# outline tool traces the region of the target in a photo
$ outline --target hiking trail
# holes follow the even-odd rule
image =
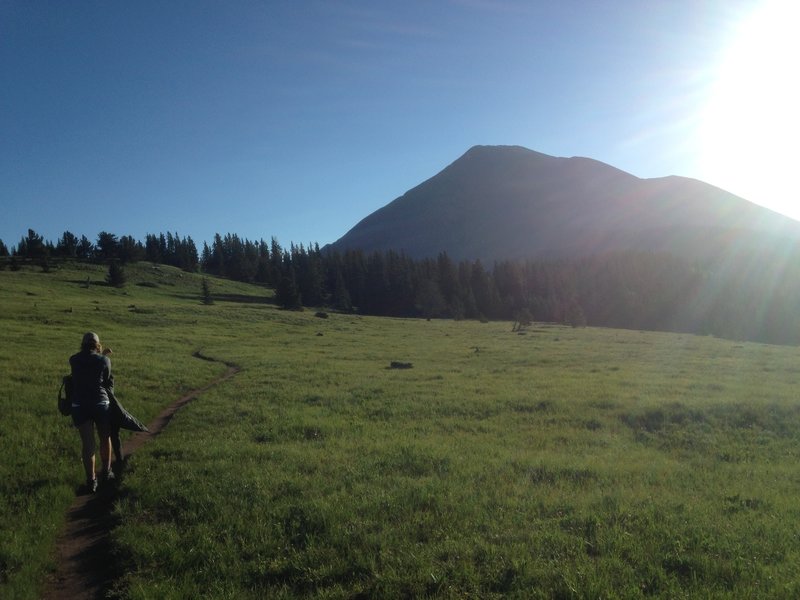
[[[42,600],[98,600],[104,598],[113,581],[113,565],[110,560],[110,534],[113,524],[112,512],[114,501],[117,496],[117,485],[101,485],[95,495],[80,491],[67,511],[65,527],[57,538],[55,554],[56,570],[46,577],[41,596]],[[204,386],[190,391],[168,406],[147,426],[150,431],[133,433],[124,443],[122,473],[129,456],[144,444],[160,434],[177,411],[206,391],[230,378],[241,370],[237,365],[208,357],[198,351],[192,354],[198,359],[224,363],[228,369]]]

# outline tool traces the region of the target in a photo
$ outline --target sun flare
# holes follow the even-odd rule
[[[800,200],[795,179],[800,137],[800,3],[793,0],[765,0],[733,27],[731,41],[722,58],[710,87],[699,127],[700,169],[706,180],[752,201],[800,220]]]

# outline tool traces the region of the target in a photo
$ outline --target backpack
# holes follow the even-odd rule
[[[64,416],[69,416],[71,412],[72,381],[72,374],[63,376],[61,386],[58,393],[58,411]]]

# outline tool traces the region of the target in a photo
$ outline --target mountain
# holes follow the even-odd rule
[[[800,240],[800,223],[701,181],[674,176],[644,180],[596,160],[578,157],[566,158],[550,156],[517,146],[476,146],[440,172],[362,220],[328,248],[333,250],[360,249],[367,252],[389,250],[402,251],[413,258],[434,257],[444,250],[455,260],[484,260],[573,257],[623,250],[667,251],[697,257],[722,256],[733,248],[747,248],[770,244],[793,244]]]

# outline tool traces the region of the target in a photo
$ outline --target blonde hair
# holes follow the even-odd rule
[[[102,346],[100,342],[99,337],[96,333],[91,332],[87,332],[83,337],[81,344],[81,350],[86,351],[100,353],[102,352]]]

